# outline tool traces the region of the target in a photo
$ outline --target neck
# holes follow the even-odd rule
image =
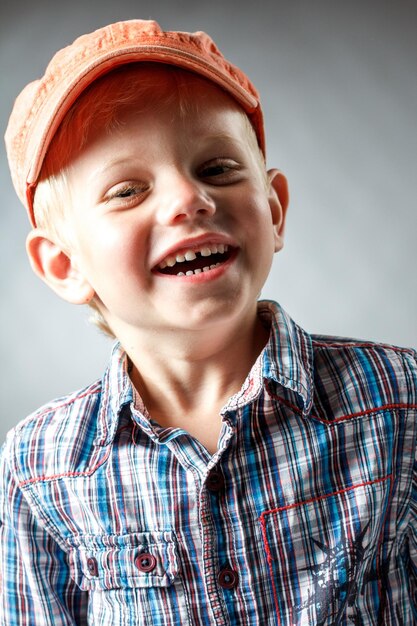
[[[239,390],[253,365],[268,339],[268,332],[260,322],[255,310],[253,315],[230,328],[192,332],[158,333],[154,336],[147,334],[136,342],[122,343],[133,364],[131,378],[152,417],[164,422],[164,416],[172,415],[201,417],[202,413],[218,415],[220,408],[227,402],[228,398]]]

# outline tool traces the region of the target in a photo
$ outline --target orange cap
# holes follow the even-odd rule
[[[13,183],[20,199],[27,209],[32,225],[36,226],[33,211],[33,198],[43,162],[52,139],[68,110],[86,88],[99,77],[118,66],[131,62],[152,61],[179,66],[208,78],[228,92],[245,110],[255,130],[260,148],[265,152],[263,117],[258,94],[255,88],[243,72],[226,60],[210,37],[204,32],[191,33],[172,31],[163,31],[155,21],[131,20],[112,24],[77,38],[72,44],[56,53],[46,69],[44,76],[26,86],[16,100],[5,135],[6,147]]]

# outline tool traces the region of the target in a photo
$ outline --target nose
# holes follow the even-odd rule
[[[215,213],[216,209],[214,201],[207,192],[199,181],[180,173],[168,177],[164,184],[164,189],[158,209],[158,219],[161,224],[168,225],[173,225],[181,223],[185,221],[211,217]]]

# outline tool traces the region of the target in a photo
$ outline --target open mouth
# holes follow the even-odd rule
[[[225,244],[212,244],[205,245],[196,250],[186,250],[171,256],[166,257],[154,270],[160,273],[167,275],[188,276],[199,274],[203,272],[207,272],[221,265],[230,259],[236,249]]]

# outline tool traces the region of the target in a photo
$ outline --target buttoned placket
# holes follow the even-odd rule
[[[214,620],[213,624],[229,624],[232,616],[228,615],[225,593],[232,593],[238,579],[238,573],[233,570],[231,566],[224,566],[224,555],[218,551],[218,546],[230,541],[230,530],[224,522],[224,519],[227,515],[227,488],[222,467],[222,458],[226,453],[231,440],[235,433],[235,428],[229,419],[224,419],[222,433],[219,439],[219,450],[209,463],[200,494],[200,517],[202,533],[202,551],[204,567],[206,591],[213,613]],[[231,579],[227,576],[234,574],[234,585],[229,587]]]
[[[222,459],[235,433],[234,418],[224,415],[222,428],[218,444],[218,451],[211,457],[202,444],[184,446],[184,440],[180,437],[172,439],[166,443],[185,470],[192,473],[199,496],[199,508],[201,551],[204,575],[203,584],[205,585],[207,602],[213,615],[212,626],[228,626],[231,622],[228,614],[224,594],[233,593],[239,578],[238,573],[230,566],[225,566],[221,555],[216,551],[220,536],[227,532],[224,526],[220,521],[221,516],[218,511],[218,507],[222,505],[223,511],[227,505],[225,498],[225,484],[222,469]]]
[[[217,551],[218,544],[230,544],[232,531],[224,520],[227,516],[227,502],[225,498],[225,485],[221,461],[235,433],[236,411],[222,411],[222,426],[219,438],[217,451],[212,457],[204,447],[191,436],[178,429],[170,433],[165,429],[150,424],[147,418],[136,411],[136,422],[154,441],[167,446],[176,457],[184,469],[193,475],[199,497],[199,511],[203,567],[207,601],[213,616],[212,626],[228,626],[232,617],[228,614],[226,594],[234,593],[239,583],[239,574],[229,561],[230,557],[229,550],[224,551],[228,556]],[[193,445],[186,445],[184,437],[193,439]]]

